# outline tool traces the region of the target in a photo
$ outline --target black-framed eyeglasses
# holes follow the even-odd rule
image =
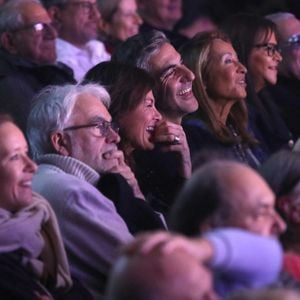
[[[51,32],[55,31],[55,29],[51,23],[49,23],[37,22],[37,23],[26,25],[20,28],[13,30],[13,32],[15,32],[25,30],[32,30],[34,33],[39,34],[43,32],[47,32],[51,31]]]
[[[262,44],[257,44],[253,46],[257,48],[262,48],[266,50],[267,51],[267,55],[271,57],[273,57],[277,52],[277,54],[279,53],[280,55],[281,51],[281,48],[276,44],[269,43],[266,43]]]
[[[119,132],[119,128],[117,123],[113,122],[109,122],[103,119],[102,119],[98,121],[90,124],[78,125],[67,127],[63,129],[63,131],[76,130],[86,128],[93,128],[93,127],[98,130],[96,132],[99,137],[107,137],[111,131],[112,130],[117,133]]]
[[[78,6],[84,13],[89,14],[90,14],[96,10],[98,11],[98,7],[97,2],[93,3],[88,1],[77,1],[73,2],[67,2],[66,5],[69,5]]]

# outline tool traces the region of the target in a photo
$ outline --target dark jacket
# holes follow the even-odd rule
[[[10,113],[24,133],[25,132],[27,119],[32,103],[32,99],[35,94],[43,88],[49,85],[59,85],[69,83],[75,83],[72,72],[69,68],[62,64],[52,65],[39,65],[10,54],[0,48],[0,112]]]
[[[300,80],[279,76],[277,84],[268,88],[269,91],[273,98],[275,103],[279,109],[284,120],[289,129],[292,133],[295,138],[298,138],[300,135],[300,124],[299,120],[300,106]]]

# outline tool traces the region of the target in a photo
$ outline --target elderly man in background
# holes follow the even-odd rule
[[[233,227],[242,228],[255,233],[265,236],[277,236],[287,229],[284,222],[275,209],[275,195],[262,177],[255,171],[248,166],[238,162],[218,159],[205,164],[196,171],[182,190],[175,203],[170,213],[170,217],[169,221],[171,229],[189,236],[197,235],[204,232],[209,228]]]
[[[88,70],[96,64],[110,59],[110,56],[106,50],[104,44],[96,39],[98,35],[98,25],[101,15],[98,9],[96,0],[41,0],[47,10],[58,33],[58,38],[56,42],[57,59],[72,68],[74,72],[74,76],[77,81],[80,81]]]
[[[73,83],[74,81],[71,70],[62,64],[55,63],[56,59],[55,40],[57,35],[55,29],[52,27],[51,20],[47,12],[38,0],[11,0],[0,7],[0,110],[11,114],[14,118],[22,130],[25,131],[26,122],[31,104],[31,100],[35,93],[44,87],[50,84],[56,84]]]
[[[272,95],[277,104],[288,127],[295,137],[299,137],[300,135],[299,113],[300,107],[300,94],[299,90],[300,78],[300,20],[296,18],[293,14],[285,12],[281,12],[265,16],[275,23],[279,34],[279,45],[281,49],[282,60],[279,66],[279,72],[278,81],[276,85],[268,88],[272,94]]]
[[[107,110],[110,99],[108,94],[102,86],[94,85],[77,86],[67,85],[62,87],[49,87],[42,91],[36,98],[36,104],[31,111],[28,122],[28,135],[32,152],[39,165],[38,171],[33,180],[33,189],[43,195],[51,204],[56,212],[69,259],[72,274],[82,282],[97,299],[101,299],[101,295],[104,289],[107,274],[116,256],[118,247],[132,239],[125,223],[117,212],[113,202],[102,194],[96,187],[101,174],[109,172],[121,174],[128,182],[138,198],[141,194],[133,173],[125,163],[123,153],[116,148],[120,138]]]

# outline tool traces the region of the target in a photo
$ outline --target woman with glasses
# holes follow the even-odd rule
[[[262,154],[254,152],[256,141],[254,137],[248,132],[247,125],[247,112],[244,99],[246,98],[246,69],[239,61],[236,53],[228,39],[224,35],[219,32],[205,32],[197,35],[193,38],[181,48],[183,63],[192,70],[195,75],[195,79],[193,83],[193,91],[195,96],[199,103],[199,109],[185,120],[184,125],[194,164],[199,155],[199,151],[205,151],[217,157],[216,151],[220,153],[220,156],[240,161],[256,168],[259,164]],[[205,161],[211,158],[207,157]]]
[[[266,87],[270,85],[275,85],[277,81],[278,66],[282,59],[281,53],[277,43],[277,33],[275,24],[271,21],[261,17],[248,14],[238,14],[228,18],[222,25],[222,29],[230,38],[233,46],[236,51],[240,61],[244,64],[248,71],[246,76],[247,86],[247,103],[249,114],[249,120],[250,128],[254,131],[257,138],[261,143],[265,145],[267,150],[271,153],[281,148],[290,147],[293,145],[292,136],[275,105],[271,97],[266,91]]]

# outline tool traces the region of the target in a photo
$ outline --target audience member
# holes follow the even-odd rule
[[[108,172],[115,172],[121,174],[131,185],[136,193],[140,194],[139,188],[131,171],[124,161],[122,152],[117,150],[117,144],[120,138],[107,110],[110,98],[107,92],[101,87],[97,85],[76,86],[67,85],[62,87],[54,86],[44,89],[36,97],[36,103],[29,116],[28,125],[28,135],[32,152],[39,165],[38,171],[33,180],[33,189],[43,195],[50,203],[56,213],[69,258],[72,274],[84,284],[96,299],[100,299],[105,286],[106,278],[111,265],[114,261],[119,246],[127,242],[132,238],[124,222],[118,213],[112,201],[107,198],[95,187],[101,174]]]
[[[24,136],[8,115],[0,115],[0,192],[1,196],[0,205],[0,233],[1,245],[0,249],[1,265],[1,281],[0,285],[1,299],[53,299],[50,290],[60,292],[61,300],[72,284],[68,262],[54,212],[46,200],[37,194],[32,192],[31,184],[33,175],[37,168],[35,164],[28,156],[28,147]],[[12,283],[8,281],[18,279]]]
[[[56,57],[55,44],[56,32],[51,24],[51,20],[43,6],[36,0],[10,0],[0,7],[0,111],[11,114],[20,128],[25,132],[26,122],[34,94],[44,87],[50,84],[74,83],[70,70],[61,64],[55,64]]]
[[[300,210],[300,205],[299,207],[300,199],[300,181],[298,181],[298,184],[288,193],[278,198],[277,204],[283,217],[286,221],[287,225],[287,230],[284,234],[281,239],[285,248],[286,252],[284,258],[284,269],[298,280],[300,280],[300,242],[299,238]]]
[[[228,18],[221,27],[228,34],[240,60],[248,70],[246,79],[247,85],[247,101],[249,116],[249,123],[250,127],[254,132],[258,140],[267,146],[268,150],[272,153],[281,148],[288,148],[293,146],[293,141],[292,136],[274,102],[270,95],[266,90],[266,86],[271,85],[275,85],[277,81],[278,66],[282,59],[279,48],[277,44],[277,33],[275,24],[265,18],[254,15],[246,14],[238,14]]]
[[[102,17],[100,21],[100,38],[105,42],[106,50],[110,53],[112,53],[116,45],[121,42],[134,35],[139,33],[139,28],[142,23],[142,20],[137,12],[136,0],[97,0],[98,5],[100,9]]]
[[[299,217],[300,213],[299,209],[300,189],[300,154],[297,152],[293,152],[286,150],[282,150],[272,155],[260,168],[260,172],[276,194],[276,205],[277,209],[287,224],[287,229],[281,236],[281,240],[286,251],[284,259],[285,266],[285,270],[298,279],[300,279],[300,253],[299,246],[300,242],[299,237],[299,227],[300,221]]]
[[[201,239],[188,239],[166,233],[162,233],[140,236],[128,247],[127,251],[116,264],[111,276],[109,287],[107,291],[107,300],[141,299],[145,300],[164,299],[177,299],[206,300],[219,299],[213,289],[211,272],[207,269],[207,264],[213,269],[215,274],[214,278],[215,288],[221,298],[238,289],[253,288],[261,288],[277,279],[281,264],[281,247],[276,239],[261,237],[238,229],[213,230]],[[141,269],[146,271],[141,273]]]
[[[165,213],[167,212],[185,179],[189,178],[191,174],[191,166],[190,155],[184,131],[181,126],[169,121],[163,120],[160,114],[155,107],[155,101],[152,91],[154,87],[154,81],[144,70],[127,65],[114,62],[105,62],[96,66],[88,72],[85,79],[102,84],[107,87],[111,95],[111,105],[109,109],[113,119],[119,124],[120,128],[121,141],[119,147],[123,150],[126,161],[134,172],[138,180],[140,186],[147,199],[156,210]]]
[[[72,68],[77,81],[80,81],[88,70],[99,62],[109,60],[110,56],[105,49],[104,44],[96,39],[98,35],[98,26],[101,15],[98,9],[96,0],[86,0],[82,1],[72,0],[42,0],[42,2],[46,8],[58,33],[59,38],[56,41],[57,59]]]
[[[248,132],[247,123],[247,111],[244,99],[246,96],[246,69],[238,60],[236,53],[231,44],[221,33],[215,32],[205,32],[197,35],[183,46],[181,50],[183,61],[194,73],[196,77],[193,83],[193,91],[199,103],[199,108],[184,125],[187,135],[192,157],[194,157],[202,148],[217,149],[226,153],[229,157],[245,163],[255,168],[259,165],[259,161],[263,159],[259,151],[254,149],[255,141],[254,137]]]
[[[153,92],[156,100],[156,104],[159,111],[165,120],[170,121],[177,124],[181,124],[183,116],[195,111],[199,106],[192,92],[192,83],[195,77],[194,75],[182,62],[180,54],[177,52],[163,33],[158,31],[152,31],[147,33],[134,36],[128,39],[117,47],[114,53],[111,60],[126,63],[144,69],[154,77],[156,81],[156,86]]]
[[[299,137],[300,135],[299,115],[300,103],[299,83],[300,77],[300,56],[299,52],[300,40],[300,20],[296,18],[293,14],[285,12],[281,12],[266,16],[266,17],[275,23],[278,31],[279,45],[282,51],[281,53],[283,58],[279,66],[279,73],[278,82],[276,85],[269,88],[273,98],[282,113],[284,120],[295,137]]]
[[[177,48],[187,40],[184,36],[177,33],[174,29],[177,22],[181,19],[182,15],[182,0],[155,0],[151,1],[145,0],[137,0],[138,10],[143,20],[143,23],[140,28],[140,33],[146,33],[153,30],[158,30],[163,32],[170,40],[175,48]]]
[[[189,236],[193,236],[204,232],[209,228],[232,227],[244,228],[249,231],[257,233],[264,236],[269,236],[278,235],[285,230],[285,224],[281,218],[275,210],[275,198],[273,193],[267,184],[259,174],[246,165],[234,161],[216,160],[205,164],[197,170],[183,188],[175,202],[174,206],[171,211],[169,220],[170,228]]]
[[[284,232],[287,227],[275,209],[275,199],[274,194],[262,177],[248,166],[235,162],[217,160],[206,164],[197,170],[181,191],[170,214],[169,223],[170,229],[184,234],[189,236],[193,236],[203,233],[212,228],[236,227],[265,236],[278,236]],[[278,287],[299,288],[299,283],[283,269],[279,279],[274,286]]]

